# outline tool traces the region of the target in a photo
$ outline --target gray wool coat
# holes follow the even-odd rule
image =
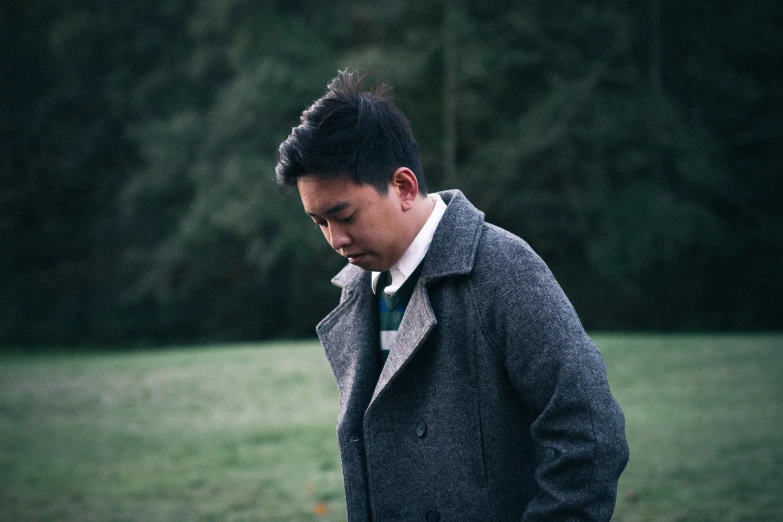
[[[589,521],[609,520],[614,509],[617,481],[628,460],[623,414],[609,391],[603,359],[583,329],[575,311],[543,261],[517,236],[485,222],[482,214],[458,190],[439,193],[449,206],[436,231],[396,340],[379,377],[379,315],[368,272],[349,264],[332,281],[343,289],[339,304],[316,328],[336,380],[340,399],[337,434],[344,477],[348,521]]]

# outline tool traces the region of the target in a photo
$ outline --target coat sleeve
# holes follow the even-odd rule
[[[493,293],[485,333],[502,350],[509,379],[523,403],[534,413],[530,431],[539,456],[535,476],[539,490],[524,512],[523,521],[602,521],[610,519],[615,505],[618,479],[629,458],[622,411],[610,392],[603,358],[585,332],[572,306],[542,260],[521,239],[496,233],[503,248],[493,249],[492,274],[485,282]]]

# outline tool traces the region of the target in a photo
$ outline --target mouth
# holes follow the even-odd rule
[[[358,253],[356,254],[349,254],[345,256],[349,261],[350,263],[355,265],[361,263],[361,261],[365,259],[366,257],[366,253]]]

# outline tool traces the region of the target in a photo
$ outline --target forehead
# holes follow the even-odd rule
[[[325,177],[313,175],[304,175],[297,178],[297,187],[300,194],[303,198],[307,197],[331,195],[337,195],[339,194],[346,195],[361,187],[344,176],[329,177]]]

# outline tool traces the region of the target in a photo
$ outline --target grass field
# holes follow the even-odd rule
[[[216,346],[111,354],[0,355],[0,521],[52,520],[57,521],[335,521],[344,519],[341,475],[334,430],[338,396],[329,369],[317,342]],[[607,361],[610,383],[626,415],[631,461],[621,480],[615,521],[783,521],[783,336],[692,336],[596,335],[595,339]]]

